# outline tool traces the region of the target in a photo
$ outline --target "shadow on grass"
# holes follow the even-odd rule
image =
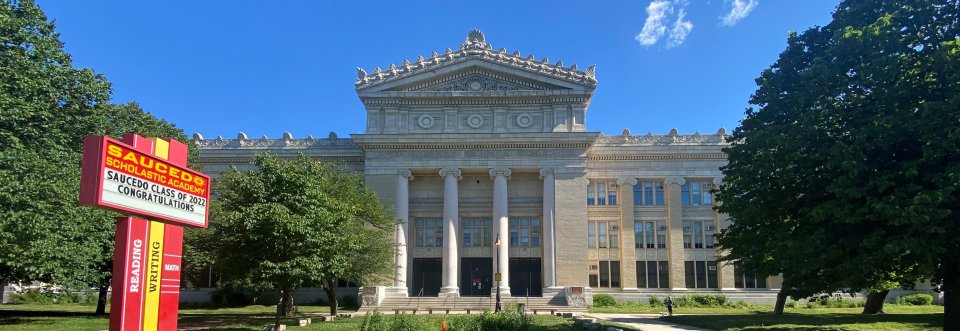
[[[736,329],[741,330],[852,330],[844,325],[877,323],[877,328],[886,329],[896,329],[899,327],[879,327],[884,324],[901,324],[899,328],[918,329],[934,329],[942,327],[943,313],[923,314],[886,314],[872,315],[833,313],[811,314],[785,313],[781,315],[775,315],[770,312],[759,312],[751,314],[726,315],[722,314],[710,315],[681,315],[662,318],[668,322],[716,330]]]

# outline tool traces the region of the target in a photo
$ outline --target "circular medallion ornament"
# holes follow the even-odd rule
[[[422,128],[426,129],[431,128],[434,124],[434,119],[430,116],[420,116],[418,120],[418,125]]]
[[[481,127],[483,123],[483,118],[479,115],[473,114],[475,115],[470,115],[467,120],[467,125],[474,129]]]
[[[469,82],[468,86],[471,91],[478,91],[482,89],[483,87],[483,83],[478,80],[474,80],[474,81]]]
[[[520,114],[516,119],[516,125],[522,128],[526,128],[529,127],[532,123],[532,119],[530,115],[526,114]]]

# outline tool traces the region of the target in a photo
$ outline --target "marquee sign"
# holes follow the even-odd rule
[[[84,139],[80,203],[118,211],[142,217],[122,216],[117,218],[113,267],[110,325],[110,331],[143,331],[176,330],[181,277],[183,230],[181,225],[207,228],[210,181],[208,176],[187,168],[187,145],[172,139],[147,138],[134,134],[126,134],[121,142],[105,136],[91,136]]]
[[[105,136],[88,136],[84,141],[80,203],[112,209],[120,212],[152,218],[186,226],[206,228],[208,224],[210,181],[208,176],[165,160],[167,155],[179,152],[167,150],[182,146],[182,153],[186,153],[186,146],[179,143],[174,144],[160,139],[155,140],[154,152],[163,151],[160,157],[139,151],[133,147]]]

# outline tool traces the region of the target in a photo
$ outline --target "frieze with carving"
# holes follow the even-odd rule
[[[309,138],[303,139],[271,139],[267,138],[255,139],[230,139],[216,138],[218,139],[200,140],[194,140],[198,147],[203,148],[232,147],[276,148],[284,147],[305,148],[325,146],[333,146],[356,147],[352,139],[346,138],[322,139]]]
[[[728,145],[727,138],[723,129],[720,129],[717,134],[712,134],[704,135],[697,132],[691,135],[678,135],[675,128],[670,134],[664,135],[656,135],[649,133],[642,135],[630,135],[627,129],[624,135],[612,136],[599,136],[596,141],[598,144],[617,145],[657,145],[680,144],[701,144]]]

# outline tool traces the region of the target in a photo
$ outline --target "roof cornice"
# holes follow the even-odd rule
[[[566,68],[561,60],[551,65],[548,58],[542,58],[539,62],[533,54],[523,57],[518,50],[509,55],[504,47],[495,52],[492,46],[486,42],[485,37],[480,30],[474,29],[468,35],[464,43],[455,51],[449,48],[442,54],[433,51],[429,59],[419,55],[415,62],[404,60],[400,66],[391,63],[386,71],[378,67],[370,75],[362,68],[358,67],[358,76],[355,83],[358,93],[369,88],[467,61],[474,59],[480,59],[509,67],[518,70],[537,74],[567,82],[577,84],[591,89],[596,87],[596,66],[592,65],[582,72],[576,64]]]

